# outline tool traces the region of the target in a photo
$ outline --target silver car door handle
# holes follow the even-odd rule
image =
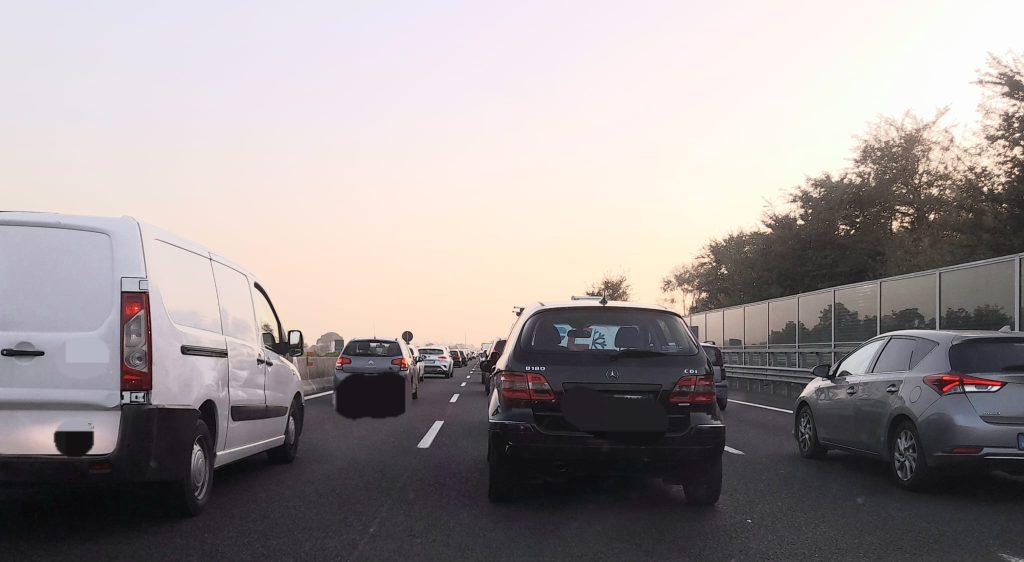
[[[259,355],[256,359],[257,365],[260,366],[261,366],[267,363],[267,362],[263,357],[259,357]]]
[[[267,367],[272,367],[274,363],[268,358],[269,359],[265,359],[264,362]]]
[[[856,393],[856,388],[853,386],[851,386],[846,389],[846,393],[849,395],[852,395]]]
[[[896,384],[891,384],[886,388],[886,392],[891,394],[894,393],[898,392],[899,388]]]

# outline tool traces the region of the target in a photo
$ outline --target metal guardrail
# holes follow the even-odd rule
[[[815,378],[808,369],[790,368],[762,366],[744,365],[735,365],[725,364],[726,373],[728,378],[739,378],[775,382],[785,382],[803,384],[807,384]]]

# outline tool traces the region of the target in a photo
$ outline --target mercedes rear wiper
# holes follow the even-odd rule
[[[613,354],[610,359],[610,362],[614,362],[619,359],[625,357],[658,357],[667,355],[666,353],[657,351],[632,348],[626,348],[628,349],[623,349]]]

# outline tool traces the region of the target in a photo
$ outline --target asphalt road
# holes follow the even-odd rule
[[[235,560],[299,559],[306,560],[526,560],[533,559],[632,560],[655,559],[704,560],[1024,560],[1024,481],[994,474],[966,478],[928,496],[903,492],[890,483],[885,465],[833,452],[826,461],[806,461],[797,456],[788,413],[732,402],[726,412],[730,452],[725,454],[725,484],[721,501],[714,509],[685,506],[681,489],[639,477],[587,478],[565,484],[534,485],[509,505],[491,505],[486,499],[486,401],[478,373],[464,367],[451,379],[427,379],[413,408],[399,419],[349,421],[334,414],[329,396],[309,399],[299,457],[293,465],[271,465],[261,455],[216,471],[211,506],[198,518],[178,519],[150,492],[126,489],[0,488],[0,560]],[[438,420],[443,422],[428,448],[419,447]],[[757,403],[759,397],[735,395],[731,398]]]

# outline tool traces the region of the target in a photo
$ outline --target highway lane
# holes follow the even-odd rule
[[[1024,556],[1024,481],[995,476],[966,479],[930,495],[904,493],[889,483],[885,465],[834,453],[825,461],[805,461],[796,455],[789,414],[733,403],[727,409],[728,445],[739,454],[725,454],[725,489],[717,508],[686,507],[681,489],[638,477],[582,478],[566,484],[529,485],[519,499],[507,505],[490,505],[486,498],[486,400],[478,374],[464,367],[451,379],[428,379],[421,387],[421,397],[403,418],[351,421],[335,415],[328,397],[310,398],[299,458],[290,466],[271,465],[261,456],[218,470],[210,508],[199,518],[181,520],[168,513],[151,493],[119,489],[0,489],[0,552],[8,559],[248,559],[303,558],[312,560],[595,559],[785,560],[802,559],[1004,560]],[[424,441],[432,427],[439,427],[425,448]],[[754,403],[757,396],[735,396]]]

